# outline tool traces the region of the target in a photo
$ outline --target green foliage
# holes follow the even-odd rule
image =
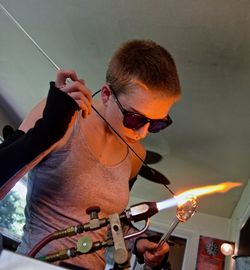
[[[19,235],[23,234],[22,233],[22,227],[24,224],[25,220],[24,213],[24,209],[23,205],[24,203],[19,195],[16,191],[11,191],[4,199],[0,201],[0,227],[6,228],[7,229]]]

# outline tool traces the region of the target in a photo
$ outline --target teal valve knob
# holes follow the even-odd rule
[[[80,238],[79,239],[77,242],[77,251],[81,253],[87,253],[91,250],[93,246],[93,242],[91,238],[86,236],[84,236]]]

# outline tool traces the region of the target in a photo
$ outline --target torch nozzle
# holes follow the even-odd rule
[[[155,214],[158,213],[159,210],[158,210],[156,202],[145,202],[137,204],[131,206],[130,208],[125,211],[126,217],[128,220],[137,222],[138,221],[145,220],[149,218]]]

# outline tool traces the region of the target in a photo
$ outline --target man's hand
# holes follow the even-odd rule
[[[57,75],[55,83],[56,87],[63,91],[73,98],[77,103],[82,112],[83,117],[85,117],[91,113],[91,108],[92,100],[91,91],[86,87],[85,82],[84,80],[78,78],[77,73],[73,70],[58,70]]]
[[[167,243],[165,243],[158,248],[158,244],[150,241],[146,239],[140,239],[136,242],[136,246],[138,253],[144,256],[144,260],[147,265],[151,267],[155,267],[161,264],[162,261],[166,253],[169,252],[169,247]]]

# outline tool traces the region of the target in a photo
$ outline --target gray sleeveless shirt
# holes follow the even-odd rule
[[[107,217],[109,214],[122,212],[127,206],[128,202],[129,190],[128,183],[131,171],[129,150],[124,160],[114,166],[106,166],[98,161],[87,144],[86,139],[81,129],[82,120],[80,116],[76,122],[71,136],[67,143],[60,149],[50,154],[33,169],[29,173],[27,200],[27,204],[25,209],[26,221],[22,242],[18,248],[17,252],[24,254],[28,252],[36,243],[52,232],[66,228],[73,225],[89,222],[89,217],[85,212],[87,208],[94,206],[99,206],[101,210],[99,217]],[[65,248],[76,247],[77,239],[83,235],[90,236],[93,241],[103,241],[108,228],[103,228],[92,232],[85,232],[81,235],[55,240],[44,247],[38,254],[39,256],[51,253]],[[95,270],[104,269],[105,265],[104,256],[104,249],[91,254],[86,254],[64,261],[72,264]],[[93,134],[93,136],[98,136],[98,134]]]

